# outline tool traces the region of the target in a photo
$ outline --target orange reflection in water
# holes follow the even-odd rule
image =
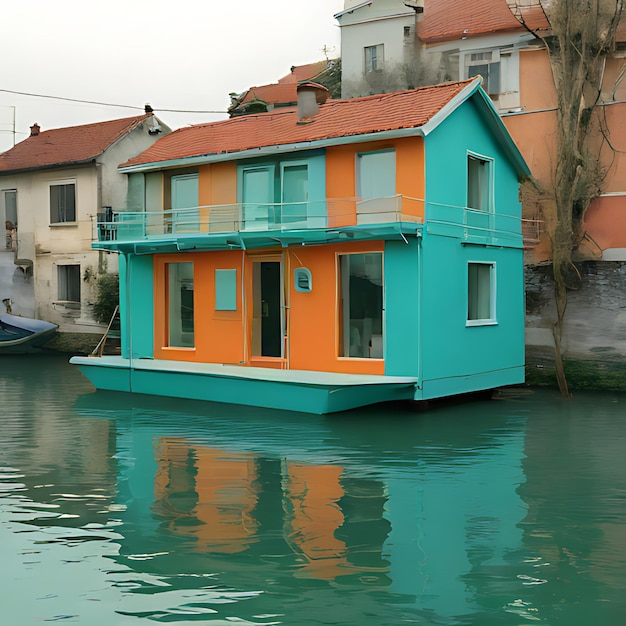
[[[242,453],[228,453],[221,450],[204,447],[192,447],[182,440],[161,439],[155,449],[158,467],[155,479],[155,512],[169,520],[168,526],[171,531],[187,536],[197,538],[197,551],[233,554],[247,550],[252,542],[257,541],[256,533],[258,524],[252,514],[258,499],[253,487],[257,478],[254,456]]]

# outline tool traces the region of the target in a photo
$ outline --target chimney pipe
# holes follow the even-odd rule
[[[30,128],[30,135],[31,137],[38,136],[40,133],[40,126],[35,122]]]
[[[330,94],[329,90],[323,85],[310,81],[297,84],[297,100],[298,120],[302,121],[312,117],[317,114],[321,105],[327,100]]]

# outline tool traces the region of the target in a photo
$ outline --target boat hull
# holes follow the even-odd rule
[[[407,377],[364,376],[288,370],[272,370],[261,368],[146,360],[131,361],[120,357],[106,357],[74,357],[70,360],[98,389],[201,400],[317,414],[333,413],[382,402],[414,399],[416,379]]]
[[[25,354],[38,352],[44,344],[51,340],[56,333],[58,326],[52,323],[40,320],[7,314],[0,314],[0,354]]]

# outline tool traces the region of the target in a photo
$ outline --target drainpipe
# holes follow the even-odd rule
[[[133,339],[131,318],[130,295],[131,291],[130,287],[131,279],[131,260],[133,255],[129,253],[126,259],[126,309],[125,314],[128,337],[129,353],[129,393],[133,392],[132,378],[133,366]]]
[[[422,366],[422,360],[423,344],[422,340],[423,318],[423,250],[422,246],[423,238],[421,235],[418,239],[418,300],[417,304],[418,316],[418,369],[417,373],[418,381],[416,385],[416,389],[423,389]]]

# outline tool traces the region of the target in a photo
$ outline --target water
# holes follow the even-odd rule
[[[626,622],[626,395],[581,393],[568,403],[549,391],[509,390],[497,399],[416,412],[397,408],[370,409],[323,417],[93,391],[91,385],[64,358],[52,357],[0,357],[0,623],[14,626],[50,622],[108,626],[165,623],[178,624],[400,625],[614,625]]]

